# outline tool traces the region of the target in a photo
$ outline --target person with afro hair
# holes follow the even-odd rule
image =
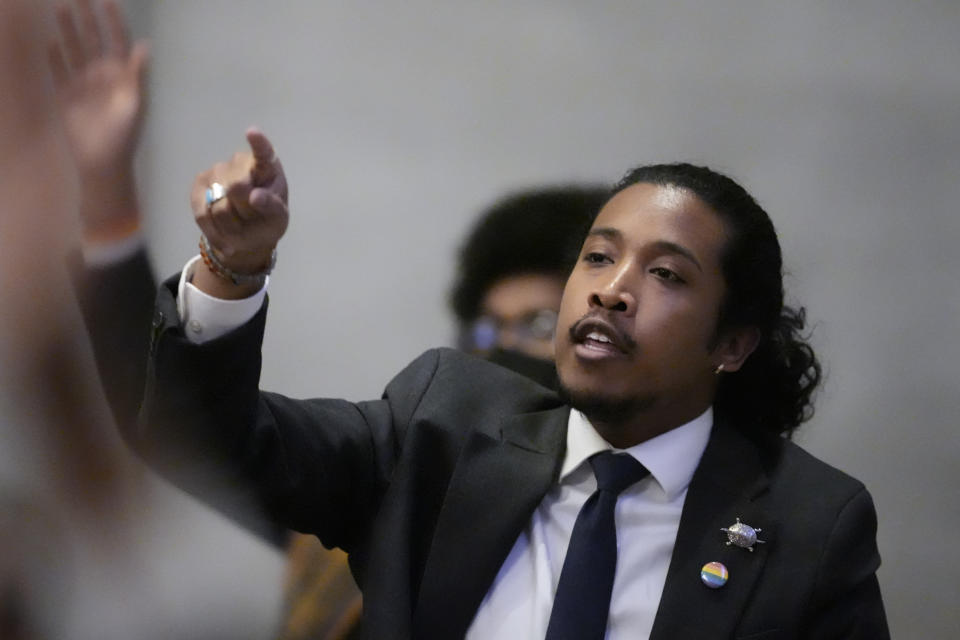
[[[458,347],[524,374],[551,388],[556,388],[556,376],[553,364],[553,336],[564,283],[576,259],[584,237],[594,218],[609,196],[611,189],[602,185],[567,185],[520,190],[504,196],[483,212],[460,248],[456,275],[450,294],[450,305],[458,324]]]

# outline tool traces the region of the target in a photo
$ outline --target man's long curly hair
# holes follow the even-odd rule
[[[724,223],[728,236],[721,259],[726,288],[717,323],[717,337],[726,329],[737,327],[756,327],[760,333],[759,344],[738,372],[722,374],[714,404],[716,416],[750,435],[761,436],[775,434],[790,437],[795,429],[814,414],[812,396],[821,379],[821,367],[804,334],[805,310],[784,305],[781,250],[773,224],[768,215],[745,189],[728,177],[705,167],[680,163],[643,166],[632,170],[614,187],[614,194],[638,182],[687,189],[713,209]]]

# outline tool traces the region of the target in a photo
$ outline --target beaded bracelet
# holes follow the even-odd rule
[[[226,267],[217,257],[215,251],[204,234],[201,234],[199,245],[201,258],[209,270],[218,276],[231,282],[235,285],[256,284],[262,287],[266,278],[273,270],[276,264],[277,254],[276,248],[272,252],[268,266],[259,272],[251,274],[239,274]]]

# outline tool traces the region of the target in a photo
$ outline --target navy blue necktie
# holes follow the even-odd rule
[[[599,487],[588,499],[580,510],[573,529],[553,605],[545,640],[603,640],[605,633],[616,566],[617,548],[614,514],[618,496],[623,490],[642,479],[650,472],[632,456],[605,451],[589,458]]]

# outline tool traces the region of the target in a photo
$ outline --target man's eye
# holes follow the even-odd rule
[[[664,267],[655,267],[650,269],[650,273],[651,273],[662,279],[670,282],[683,283],[684,281],[676,272]]]
[[[610,262],[609,258],[605,254],[598,252],[589,252],[584,255],[584,260],[589,263],[594,263],[596,264]]]

